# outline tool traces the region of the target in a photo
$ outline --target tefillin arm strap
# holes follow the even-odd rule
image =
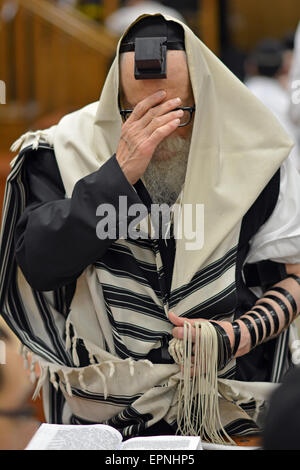
[[[251,342],[251,350],[270,337],[278,334],[280,330],[286,328],[295,319],[299,312],[295,298],[287,289],[281,286],[273,286],[257,302],[252,309],[233,322],[232,325],[234,336],[234,343],[231,349],[229,337],[222,326],[214,321],[210,322],[215,326],[218,339],[218,370],[223,369],[236,354],[240,346],[241,332],[241,324],[245,325],[249,331]],[[291,278],[295,280],[299,287],[299,298],[300,296],[300,277],[296,275],[292,274],[286,277],[286,279]],[[276,295],[278,292],[281,296]]]
[[[276,287],[271,287],[255,305],[251,310],[232,323],[235,341],[232,353],[235,355],[239,347],[241,334],[240,329],[241,322],[245,324],[249,331],[251,339],[251,349],[262,343],[265,339],[278,333],[280,324],[280,317],[285,319],[284,320],[283,328],[286,328],[296,317],[298,313],[297,304],[295,299],[287,289],[280,286],[274,286]],[[291,273],[286,279],[291,278],[295,280],[300,287],[300,277]],[[282,297],[280,297],[275,293],[280,293]],[[272,300],[272,304],[268,302],[268,300]],[[277,308],[273,307],[274,302]],[[279,314],[282,312],[283,316]]]

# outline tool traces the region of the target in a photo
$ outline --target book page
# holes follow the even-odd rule
[[[201,441],[200,437],[190,436],[152,436],[148,437],[138,437],[129,439],[122,443],[121,450],[187,450],[202,450]]]
[[[103,425],[60,425],[43,423],[31,440],[25,450],[116,450],[120,448],[122,437],[120,433],[115,429],[109,426]]]

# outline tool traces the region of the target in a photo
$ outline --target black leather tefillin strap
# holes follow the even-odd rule
[[[256,345],[260,344],[262,341],[264,336],[264,332],[263,325],[261,319],[258,314],[258,313],[250,311],[251,312],[247,312],[247,316],[252,318],[254,321],[256,325],[257,329],[257,335],[258,333]]]
[[[293,311],[293,315],[295,315],[297,310],[297,306],[294,298],[285,288],[278,286],[274,286],[276,287],[271,287],[269,290],[281,293],[289,302],[291,306]]]
[[[294,274],[290,274],[288,275],[289,279],[290,277],[296,280],[299,285],[300,285],[300,277]]]
[[[239,323],[236,321],[235,320],[232,324],[233,329],[234,333],[234,346],[232,352],[232,356],[234,357],[237,351],[240,344],[241,335],[241,331]]]
[[[247,327],[248,330],[250,334],[251,340],[251,349],[253,349],[256,345],[258,341],[258,339],[256,331],[253,323],[249,318],[245,317],[240,317],[239,320],[243,322]]]
[[[286,322],[286,324],[289,324],[290,320],[290,314],[287,305],[278,297],[274,295],[267,294],[263,296],[265,297],[264,298],[273,300],[274,301],[279,305],[284,314]]]
[[[266,308],[267,309],[271,316],[273,320],[274,325],[274,329],[273,334],[275,334],[278,332],[280,324],[279,323],[279,318],[277,313],[275,310],[269,303],[265,302],[261,302],[258,304],[254,306],[255,310],[258,306]]]
[[[229,338],[225,330],[217,323],[213,321],[209,322],[215,327],[217,335],[218,341],[218,370],[222,370],[230,361],[232,357],[232,350]]]
[[[278,332],[280,324],[278,314],[269,302],[261,302],[253,306],[251,310],[237,320],[232,322],[232,326],[234,334],[234,346],[231,348],[230,340],[226,332],[218,323],[211,321],[216,330],[218,339],[218,370],[223,369],[236,354],[240,344],[241,332],[239,321],[243,322],[246,326],[249,332],[251,339],[251,350],[261,343],[264,337],[264,324],[267,338],[271,335],[272,327],[270,318],[264,309],[267,309],[273,321],[274,328],[273,335]],[[280,298],[271,294],[264,295],[263,298],[270,299],[276,302],[284,314],[286,325],[288,325],[297,313],[297,305],[293,296],[285,289],[281,287],[271,287],[270,290],[283,294],[292,307],[292,318],[290,318],[290,314],[287,304]],[[291,273],[288,277],[295,279],[300,287],[300,277]]]

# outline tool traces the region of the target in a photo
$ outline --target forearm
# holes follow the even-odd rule
[[[228,322],[222,322],[222,326],[228,335],[233,353],[235,357],[243,356],[258,345],[267,341],[277,336],[289,326],[292,321],[296,318],[300,311],[300,278],[295,274],[296,278],[288,277],[276,284],[267,291],[263,295],[250,310],[232,323]]]
[[[127,214],[119,214],[119,195],[126,195],[128,205],[141,202],[137,194],[127,181],[117,163],[113,157],[98,171],[78,181],[74,188],[72,198],[63,198],[47,201],[37,204],[33,204],[26,209],[18,224],[16,232],[16,255],[18,263],[29,283],[34,289],[42,291],[52,290],[74,281],[86,267],[101,258],[114,240],[110,237],[103,239],[97,236],[97,224],[102,219],[97,214],[97,209],[101,204],[115,208],[116,236],[121,224],[126,226],[130,219]]]

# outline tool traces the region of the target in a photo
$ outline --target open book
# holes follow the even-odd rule
[[[39,428],[27,446],[25,450],[179,450],[191,451],[196,450],[202,450],[201,438],[192,436],[165,436],[137,437],[129,439],[123,442],[121,433],[112,427],[100,424],[92,425],[60,425],[43,423]]]

